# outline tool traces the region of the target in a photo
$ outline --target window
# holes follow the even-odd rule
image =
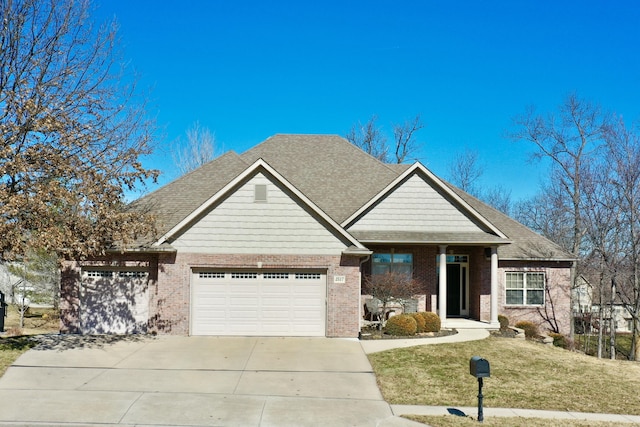
[[[287,273],[264,273],[263,276],[264,279],[287,279],[289,278],[289,274]]]
[[[199,272],[199,278],[221,279],[225,279],[225,273],[223,272]]]
[[[413,258],[412,254],[390,253],[377,253],[372,255],[372,275],[383,274],[390,272],[405,274],[411,277],[412,275]]]
[[[234,279],[257,279],[257,273],[249,272],[232,272],[231,274],[231,278]]]
[[[296,273],[295,275],[295,279],[300,280],[317,280],[321,279],[321,274],[319,273]]]
[[[515,305],[544,305],[545,276],[544,273],[536,272],[506,272],[506,304]]]
[[[86,271],[86,273],[87,277],[98,278],[100,277],[105,278],[111,278],[113,275],[113,271],[95,270],[88,270],[90,271]]]

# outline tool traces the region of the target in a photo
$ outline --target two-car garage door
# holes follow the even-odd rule
[[[191,328],[191,335],[244,335],[267,336],[325,336],[326,302],[326,275],[320,272],[298,271],[234,271],[194,270],[192,275]]]

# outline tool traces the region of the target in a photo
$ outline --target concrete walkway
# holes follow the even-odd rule
[[[554,419],[563,420],[581,420],[620,423],[634,423],[640,425],[640,416],[613,414],[591,413],[564,411],[556,411],[506,408],[491,408],[483,407],[483,412],[485,420],[491,417],[513,417]],[[433,406],[401,405],[391,405],[393,413],[398,416],[403,415],[428,415],[441,416],[450,414],[464,416],[470,416],[477,420],[478,407],[455,407]]]

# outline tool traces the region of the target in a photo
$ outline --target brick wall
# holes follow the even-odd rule
[[[541,332],[548,331],[552,328],[547,319],[558,326],[560,333],[568,334],[571,320],[570,299],[570,271],[571,265],[567,262],[546,262],[500,261],[499,266],[499,287],[501,291],[498,297],[499,312],[509,318],[511,326],[522,320],[528,320],[538,325]],[[506,295],[505,288],[506,272],[518,272],[516,271],[544,272],[549,293],[545,295],[545,307],[509,306],[505,304]]]
[[[61,333],[81,333],[80,313],[83,308],[81,302],[81,272],[83,267],[144,267],[149,270],[149,313],[148,332],[183,335],[189,334],[190,310],[190,290],[191,272],[193,268],[239,268],[288,269],[311,268],[327,273],[327,302],[326,335],[330,337],[357,337],[359,332],[359,305],[360,287],[359,258],[343,256],[252,255],[222,255],[165,253],[157,255],[117,255],[107,258],[98,258],[81,262],[73,261],[65,262],[62,273],[60,310],[61,308]],[[333,283],[336,276],[345,276],[345,283]]]
[[[360,291],[359,258],[334,256],[268,255],[225,255],[180,253],[161,255],[158,262],[158,277],[157,286],[150,296],[150,315],[149,330],[160,333],[185,335],[189,333],[190,313],[190,288],[191,272],[193,268],[208,268],[225,269],[236,268],[289,269],[310,268],[320,270],[327,273],[327,304],[326,335],[330,337],[357,337],[359,330],[359,297]],[[345,283],[334,283],[334,275],[345,276]]]

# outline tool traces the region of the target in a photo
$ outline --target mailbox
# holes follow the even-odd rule
[[[478,356],[473,356],[470,360],[470,374],[477,378],[486,378],[490,377],[490,366],[489,362],[485,359]]]

